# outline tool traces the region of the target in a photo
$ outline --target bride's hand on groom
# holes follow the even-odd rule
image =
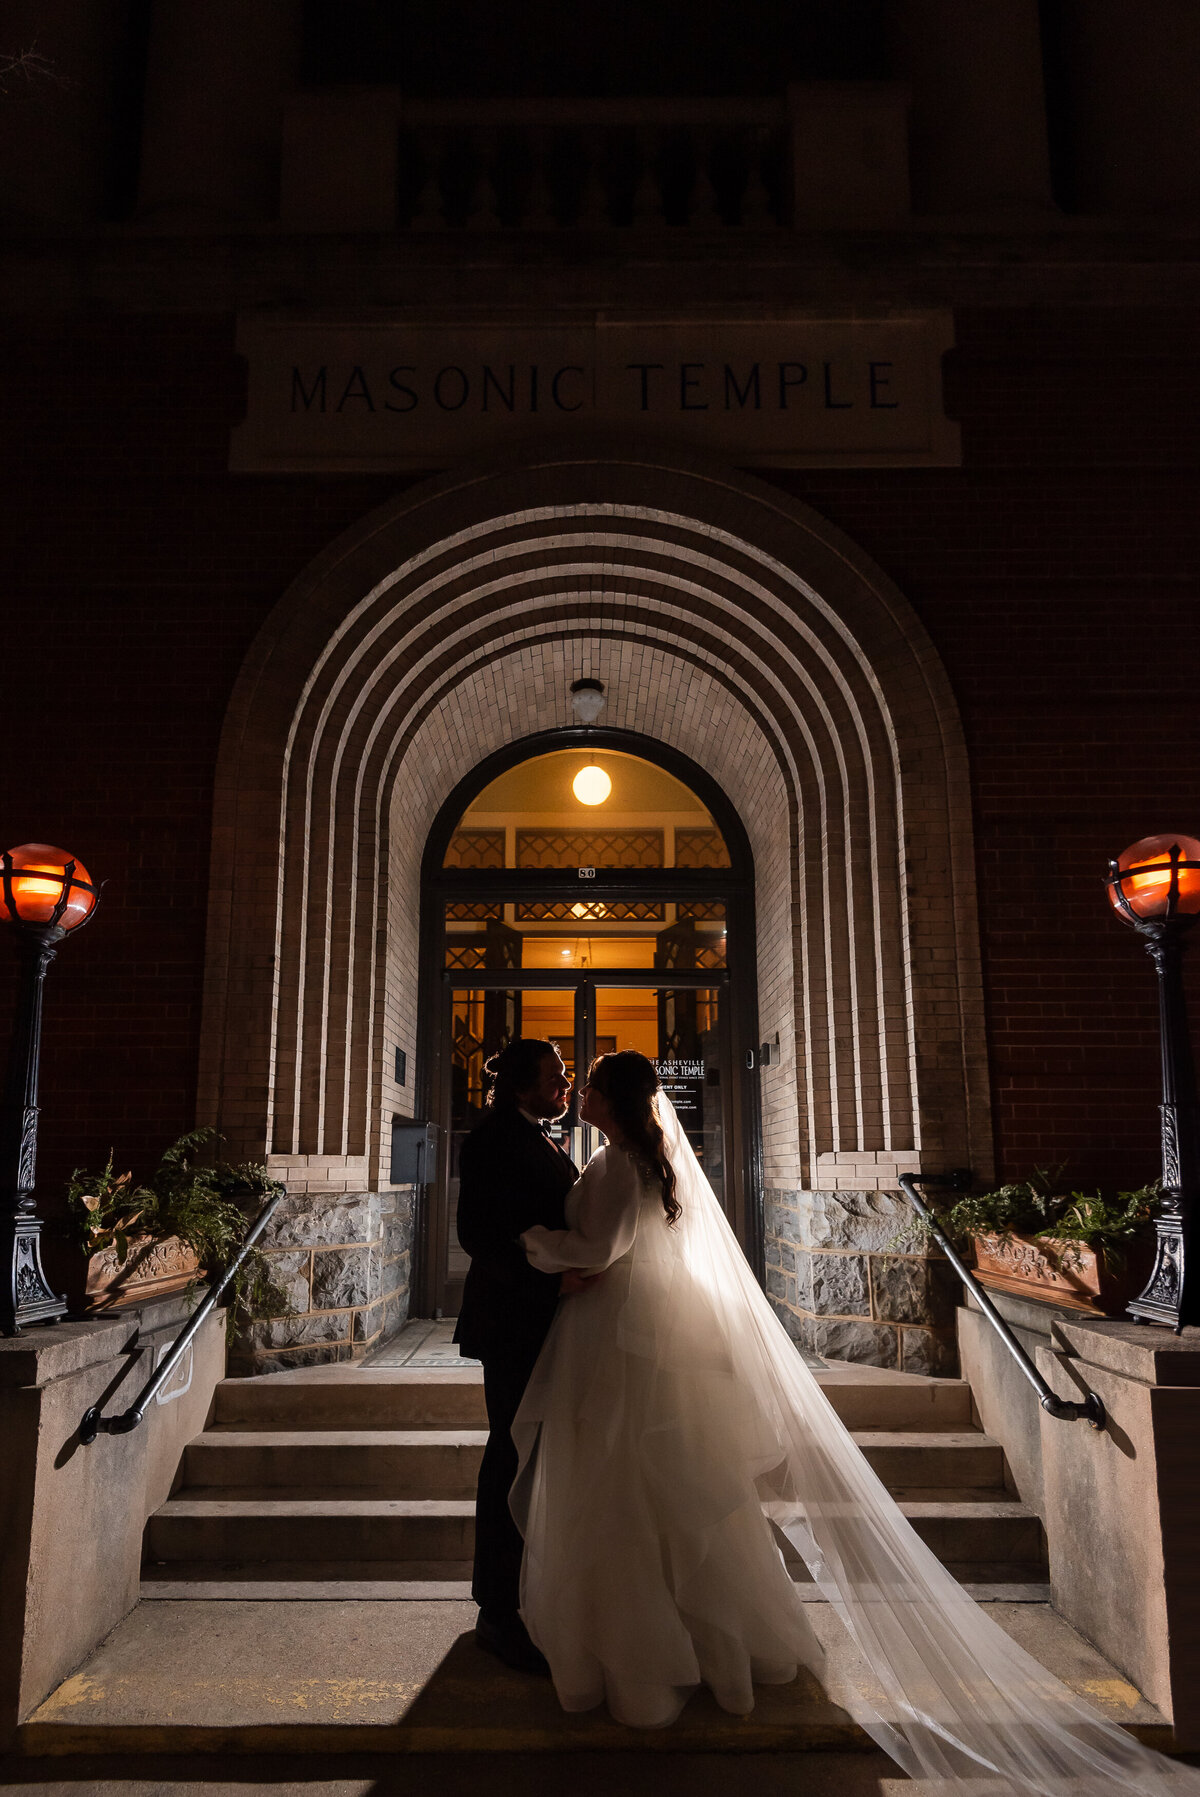
[[[587,1273],[579,1269],[569,1269],[560,1275],[560,1296],[576,1295],[587,1290],[604,1276],[603,1272]]]

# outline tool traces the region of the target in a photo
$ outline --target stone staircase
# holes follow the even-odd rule
[[[315,1766],[317,1756],[384,1756],[382,1789],[396,1789],[397,1755],[410,1756],[456,1785],[454,1767],[469,1768],[472,1790],[484,1755],[489,1790],[610,1791],[615,1765],[623,1791],[664,1794],[726,1790],[731,1752],[771,1758],[814,1797],[914,1791],[879,1754],[845,1708],[856,1657],[836,1615],[811,1586],[801,1593],[828,1660],[821,1684],[803,1671],[792,1685],[760,1687],[751,1717],[730,1717],[701,1689],[671,1730],[630,1731],[600,1711],[564,1714],[548,1682],[510,1671],[478,1647],[468,1587],[475,1471],[485,1438],[480,1373],[467,1369],[336,1365],[220,1384],[210,1427],[187,1447],[176,1491],[147,1524],[142,1603],[19,1727],[17,1752],[50,1765],[69,1755],[93,1769],[134,1755],[268,1755],[275,1765]],[[1050,1608],[1038,1518],[1013,1495],[999,1447],[973,1426],[966,1383],[842,1366],[817,1374],[831,1401],[920,1532],[1006,1631],[1090,1702],[1153,1745],[1169,1748],[1174,1740],[1166,1720]]]
[[[147,1524],[143,1597],[153,1599],[254,1597],[468,1597],[475,1479],[486,1435],[481,1378],[475,1370],[380,1370],[328,1367],[220,1384],[211,1426],[186,1448],[178,1488]],[[922,1537],[975,1595],[1026,1601],[1046,1596],[1041,1523],[1008,1486],[1001,1448],[973,1426],[967,1383],[840,1367],[817,1374],[833,1405]],[[794,1561],[794,1576],[807,1579],[803,1565]]]

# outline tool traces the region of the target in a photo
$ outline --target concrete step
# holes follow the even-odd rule
[[[639,1761],[667,1752],[705,1754],[859,1752],[869,1745],[845,1708],[846,1680],[854,1660],[839,1620],[823,1602],[810,1603],[806,1611],[828,1655],[824,1688],[804,1672],[790,1686],[760,1687],[752,1716],[730,1718],[700,1691],[670,1730],[632,1731],[613,1723],[604,1710],[568,1716],[559,1709],[549,1682],[511,1672],[482,1652],[473,1639],[474,1606],[455,1602],[165,1602],[141,1603],[81,1667],[21,1724],[17,1749],[27,1755],[212,1753],[396,1753],[479,1754],[635,1752]],[[997,1603],[988,1612],[1030,1653],[1101,1712],[1159,1748],[1173,1745],[1170,1726],[1119,1673],[1044,1605]],[[597,1781],[596,1790],[625,1788],[627,1760],[613,1760],[610,1781]],[[437,1764],[425,1763],[417,1778],[438,1781]],[[582,1790],[568,1771],[552,1788]],[[803,1767],[794,1769],[792,1787],[810,1789]],[[722,1776],[727,1789],[731,1766],[753,1764],[724,1758]],[[408,1786],[397,1768],[385,1788]],[[486,1771],[472,1782],[494,1788]]]
[[[209,1430],[184,1449],[183,1487],[230,1488],[230,1496],[239,1487],[307,1487],[330,1494],[346,1488],[386,1490],[391,1497],[473,1497],[487,1431],[445,1428],[430,1430],[295,1431]]]
[[[211,1488],[286,1487],[332,1493],[351,1488],[363,1491],[378,1488],[395,1497],[452,1497],[472,1495],[487,1434],[482,1430],[256,1430],[219,1428],[207,1431],[185,1448],[182,1486]],[[894,1491],[911,1488],[931,1493],[941,1486],[1002,1489],[1004,1467],[1001,1447],[978,1432],[946,1431],[857,1431],[854,1438],[881,1479]]]
[[[968,1430],[972,1427],[971,1386],[962,1379],[932,1378],[880,1368],[839,1365],[827,1367],[814,1375],[821,1390],[845,1425],[853,1431]]]
[[[472,1568],[470,1561],[314,1561],[310,1560],[245,1563],[216,1561],[168,1562],[144,1566],[139,1593],[141,1601],[269,1600],[274,1601],[470,1601]]]
[[[360,1492],[314,1497],[311,1490],[274,1487],[228,1490],[219,1487],[187,1490],[169,1499],[147,1522],[146,1559],[151,1563],[218,1560],[228,1564],[276,1561],[436,1561],[469,1559],[473,1550],[474,1508],[472,1499],[387,1498]],[[1036,1513],[1016,1500],[975,1487],[958,1492],[900,1500],[900,1508],[929,1547],[945,1562],[984,1561],[1035,1566],[1042,1558],[1042,1530]]]
[[[241,1596],[252,1597],[256,1594],[245,1586],[274,1581],[309,1585],[341,1582],[385,1584],[409,1583],[424,1586],[435,1583],[470,1581],[472,1570],[471,1560],[449,1560],[363,1561],[308,1558],[296,1561],[282,1560],[251,1562],[209,1560],[152,1562],[144,1566],[141,1580],[144,1595],[153,1587],[180,1584],[190,1581],[205,1584],[238,1582]]]
[[[472,1592],[470,1562],[302,1561],[227,1562],[215,1560],[154,1562],[143,1567],[140,1591],[141,1601],[186,1601],[250,1599],[331,1601],[467,1600]],[[1044,1566],[1011,1562],[957,1562],[949,1568],[968,1595],[980,1602],[1049,1603],[1052,1597]],[[807,1601],[819,1596],[802,1562],[791,1565],[792,1576]]]
[[[999,1444],[978,1431],[947,1430],[943,1431],[914,1430],[894,1431],[876,1430],[854,1430],[854,1439],[878,1477],[893,1491],[907,1487],[937,1488],[943,1486],[1004,1488],[1004,1454]]]
[[[1042,1583],[1045,1579],[1044,1536],[1040,1520],[1033,1510],[1003,1492],[969,1489],[897,1497],[897,1504],[926,1545],[961,1578],[968,1574],[971,1582]],[[798,1581],[808,1577],[802,1558],[779,1528],[774,1531],[786,1564]],[[975,1570],[987,1566],[986,1576]]]
[[[343,1577],[344,1568],[336,1568],[336,1576],[325,1578],[306,1577],[307,1568],[267,1563],[253,1569],[254,1577],[243,1576],[250,1570],[236,1567],[219,1576],[221,1568],[192,1564],[181,1569],[180,1578],[143,1576],[139,1590],[140,1601],[198,1602],[203,1601],[269,1600],[275,1602],[321,1601],[332,1602],[446,1601],[467,1602],[471,1597],[470,1567],[463,1578],[452,1579],[440,1576],[412,1578],[374,1577],[369,1563],[362,1578]],[[1050,1604],[1051,1590],[1042,1568],[1005,1568],[1000,1577],[978,1582],[951,1568],[966,1595],[980,1603]],[[821,1601],[814,1592],[808,1601]]]
[[[478,1428],[486,1426],[480,1370],[382,1369],[340,1364],[223,1382],[216,1388],[214,1421],[217,1428],[259,1431]],[[838,1415],[852,1430],[963,1430],[971,1427],[970,1389],[964,1380],[927,1378],[873,1367],[839,1366],[814,1375]]]
[[[212,1493],[189,1492],[170,1499],[147,1521],[145,1558],[152,1563],[175,1560],[241,1562],[318,1559],[324,1561],[469,1561],[473,1551],[474,1499],[385,1499],[361,1496],[332,1498],[280,1494],[277,1490],[242,1492],[235,1498],[220,1490]]]
[[[215,1389],[214,1424],[221,1429],[312,1431],[487,1429],[481,1375],[477,1370],[372,1370],[349,1366],[330,1366],[221,1382]]]
[[[953,1497],[899,1499],[897,1505],[932,1552],[947,1565],[971,1561],[1008,1562],[1027,1566],[1044,1563],[1044,1537],[1040,1519],[1032,1508],[1008,1496],[988,1498],[973,1492]]]

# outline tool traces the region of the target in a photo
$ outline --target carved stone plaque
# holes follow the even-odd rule
[[[596,317],[578,324],[443,323],[381,318],[321,321],[286,316],[246,315],[239,321],[238,347],[248,364],[247,412],[232,434],[231,468],[242,471],[432,469],[542,436],[567,441],[597,431],[622,431],[648,444],[688,444],[749,467],[956,465],[960,459],[958,428],[942,411],[941,357],[953,343],[952,320],[944,312],[872,319],[789,318],[632,321]]]

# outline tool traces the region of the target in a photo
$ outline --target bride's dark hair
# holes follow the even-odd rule
[[[631,1152],[648,1173],[661,1181],[663,1206],[669,1225],[673,1225],[683,1212],[675,1195],[676,1177],[666,1152],[664,1135],[653,1106],[653,1100],[661,1085],[651,1061],[637,1051],[628,1050],[598,1056],[589,1067],[588,1080],[606,1100]]]

